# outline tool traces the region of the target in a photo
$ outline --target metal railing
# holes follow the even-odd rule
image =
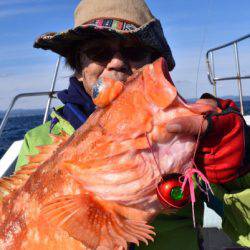
[[[208,70],[208,78],[210,82],[213,86],[214,91],[214,95],[217,96],[217,87],[216,85],[218,81],[238,80],[237,81],[238,89],[239,93],[240,105],[242,115],[244,115],[243,95],[242,90],[242,84],[241,80],[244,79],[250,79],[250,75],[246,75],[242,76],[241,73],[240,68],[240,64],[238,48],[238,43],[249,38],[250,38],[250,34],[249,34],[240,38],[212,49],[208,50],[206,54],[206,59]],[[215,73],[214,60],[214,52],[224,48],[229,47],[229,46],[233,46],[234,50],[234,54],[236,67],[236,75],[227,77],[216,77]]]
[[[9,117],[10,113],[14,106],[17,101],[18,100],[22,98],[28,97],[41,96],[48,96],[48,100],[46,106],[43,121],[44,124],[47,121],[49,109],[50,109],[52,99],[55,98],[56,98],[56,93],[59,91],[54,91],[57,77],[61,59],[60,55],[57,61],[53,78],[51,85],[50,91],[42,92],[36,92],[24,93],[16,95],[12,100],[6,112],[0,125],[0,137],[5,127]]]

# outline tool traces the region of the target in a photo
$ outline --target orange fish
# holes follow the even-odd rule
[[[161,178],[161,174],[184,173],[190,166],[195,145],[195,140],[194,136],[171,134],[166,131],[166,124],[173,118],[182,116],[199,115],[211,110],[210,106],[198,104],[187,104],[178,94],[168,73],[165,62],[162,58],[151,64],[147,65],[128,79],[124,88],[120,83],[109,80],[103,80],[107,83],[101,96],[96,88],[94,101],[100,106],[89,118],[86,123],[69,138],[64,134],[54,137],[54,144],[38,147],[40,154],[29,158],[29,164],[23,167],[11,177],[0,179],[0,190],[3,195],[0,206],[0,249],[27,249],[31,250],[70,249],[74,250],[83,249],[127,249],[129,243],[147,242],[153,239],[153,227],[147,224],[152,218],[162,211],[162,207],[156,195],[156,188]],[[115,88],[111,88],[109,83],[114,83]]]

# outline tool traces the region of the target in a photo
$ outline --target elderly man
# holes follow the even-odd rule
[[[63,131],[70,135],[83,124],[95,108],[91,98],[93,86],[99,78],[106,77],[125,82],[128,77],[145,65],[162,56],[166,59],[169,71],[173,69],[175,64],[171,51],[165,38],[160,23],[152,14],[143,0],[82,0],[75,11],[75,27],[65,32],[57,33],[47,33],[38,38],[34,45],[37,48],[49,49],[65,57],[67,64],[74,70],[74,75],[69,80],[69,89],[59,92],[58,97],[65,105],[55,109],[51,115],[52,120],[31,130],[26,134],[25,139],[17,164],[17,169],[27,163],[26,155],[32,155],[38,152],[35,146],[51,144],[50,133],[59,134]],[[199,102],[208,103],[215,106],[219,106],[223,111],[220,115],[214,113],[207,116],[202,128],[203,134],[197,156],[197,163],[212,183],[222,185],[215,187],[216,193],[222,204],[225,195],[230,196],[230,190],[238,192],[237,200],[243,204],[245,199],[240,196],[240,191],[246,188],[249,178],[247,165],[250,158],[245,156],[249,149],[249,141],[245,139],[248,129],[235,104],[231,101],[219,100],[206,93]],[[191,217],[191,207],[187,207],[170,216],[162,214],[153,222],[157,232],[156,241],[147,247],[142,245],[140,249],[186,249],[194,250],[199,248],[201,235],[198,230],[193,229]],[[189,133],[197,136],[203,116],[196,118],[186,117],[174,120],[165,127],[170,133]],[[235,219],[239,215],[226,206],[230,219],[225,218],[225,229],[234,240],[244,245],[248,244],[246,233],[247,223],[239,227]],[[202,227],[202,203],[200,199],[196,209],[199,227]]]

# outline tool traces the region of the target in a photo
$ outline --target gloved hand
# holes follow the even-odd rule
[[[238,108],[233,101],[216,98],[209,94],[204,94],[201,99],[196,102],[200,103],[209,104],[219,108],[223,111],[219,113],[214,112],[206,116],[206,118],[203,122],[203,116],[182,117],[173,119],[167,126],[167,131],[173,133],[185,133],[197,136],[201,127],[201,136],[198,149],[196,153],[195,161],[200,170],[204,172],[206,176],[211,183],[220,184],[232,181],[244,175],[250,171],[250,129],[247,125]]]
[[[167,131],[171,133],[182,133],[194,135],[198,135],[201,125],[202,124],[201,134],[202,134],[206,131],[208,126],[208,121],[205,119],[204,121],[203,115],[199,115],[201,116],[193,116],[181,117],[175,118],[168,123],[167,127]],[[195,103],[203,104],[207,104],[213,106],[213,107],[217,107],[217,102],[213,99],[200,99]]]

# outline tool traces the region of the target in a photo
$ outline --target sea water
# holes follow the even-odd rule
[[[0,138],[0,159],[14,141],[21,140],[24,136],[27,131],[33,128],[42,124],[43,120],[43,116],[42,114],[40,115],[33,115],[31,116],[27,115],[11,117],[9,118],[4,130]],[[1,118],[0,121],[2,120]]]

